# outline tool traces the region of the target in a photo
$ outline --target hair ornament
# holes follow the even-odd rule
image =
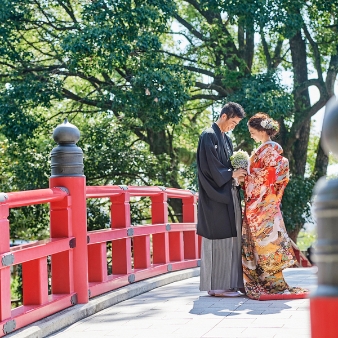
[[[278,128],[278,124],[274,121],[271,119],[263,119],[260,123],[261,126],[265,129],[272,129],[277,130]]]

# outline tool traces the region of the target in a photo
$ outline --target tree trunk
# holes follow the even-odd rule
[[[183,218],[182,201],[183,200],[179,199],[171,198],[173,199],[169,199],[169,204],[172,208],[173,210],[173,214],[169,214],[170,217],[172,222],[182,222]],[[176,188],[180,189],[181,187],[178,182],[178,171],[179,173],[176,157],[175,158],[173,153],[171,157],[176,162],[172,163],[173,167],[170,173],[167,174],[171,175],[169,177],[169,183],[170,187]]]
[[[321,145],[321,137],[318,144],[317,153],[314,169],[313,172],[313,176],[317,179],[327,174],[327,170],[329,159],[327,155],[325,153]]]
[[[247,18],[246,23],[246,43],[245,54],[244,58],[246,62],[248,68],[251,73],[254,55],[254,46],[255,48],[254,41],[254,22],[252,18]]]
[[[301,31],[298,31],[293,38],[290,39],[290,47],[294,72],[294,88],[297,88],[299,85],[308,80],[308,74],[306,52],[306,45],[305,41],[302,37]],[[292,173],[300,176],[304,176],[307,157],[307,149],[309,140],[310,128],[310,118],[302,127],[298,134],[296,136],[297,140],[294,144],[292,153],[293,153],[292,159],[290,159],[290,168]],[[311,105],[309,94],[307,89],[299,94],[295,95],[295,123],[301,117],[303,110]]]
[[[245,52],[245,37],[244,39],[245,33],[245,27],[244,22],[245,24],[245,18],[243,17],[239,17],[238,22],[238,33],[237,31],[239,50],[239,54],[241,58],[244,58]]]
[[[168,202],[172,209],[173,209],[173,213],[169,212],[169,217],[172,223],[173,222],[177,222],[181,223],[183,221],[182,206],[182,200],[180,199],[169,199]]]
[[[156,131],[151,130],[147,129],[147,139],[151,152],[156,156],[160,156],[164,154],[168,154],[171,160],[170,165],[170,170],[165,171],[161,173],[162,179],[163,184],[169,187],[176,188],[180,189],[181,187],[178,182],[178,159],[176,154],[175,154],[171,145],[171,141],[165,131],[166,130]],[[179,199],[169,199],[168,203],[173,210],[169,210],[169,218],[171,222],[182,222],[182,201]]]
[[[150,150],[154,155],[158,155],[166,153],[168,154],[168,143],[167,138],[165,132],[165,130],[157,131],[157,132],[148,129],[147,132],[147,137]]]
[[[294,243],[297,243],[298,236],[301,229],[301,227],[290,231],[288,231],[288,234],[291,239],[291,241],[292,239]]]
[[[304,123],[299,133],[299,136],[297,140],[294,145],[293,156],[294,162],[293,173],[300,176],[304,176],[305,172],[307,157],[307,152],[309,140],[311,121],[312,120],[309,120]]]
[[[278,121],[280,126],[279,132],[276,137],[276,141],[281,145],[284,151],[284,156],[289,159],[293,158],[292,157],[292,153],[289,148],[288,150],[287,146],[288,131],[284,122],[284,120],[282,116]]]

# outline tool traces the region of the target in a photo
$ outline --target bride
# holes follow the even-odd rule
[[[258,113],[249,119],[248,126],[251,137],[257,142],[262,143],[253,154],[250,159],[247,175],[244,182],[245,192],[245,206],[242,236],[242,259],[245,291],[248,297],[259,300],[295,298],[305,298],[308,294],[307,290],[297,287],[290,287],[284,279],[282,271],[287,268],[294,266],[297,262],[292,247],[291,242],[286,231],[280,208],[280,204],[284,190],[289,180],[289,164],[287,159],[281,155],[284,149],[278,144],[270,139],[279,132],[279,124],[266,114]]]

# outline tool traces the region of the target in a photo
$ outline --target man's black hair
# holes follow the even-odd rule
[[[224,114],[226,114],[228,119],[237,117],[242,119],[243,118],[246,116],[245,112],[242,106],[237,103],[233,102],[229,102],[225,104],[222,109],[219,116],[220,117]]]

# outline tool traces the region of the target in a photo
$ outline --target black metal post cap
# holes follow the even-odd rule
[[[74,125],[68,122],[67,118],[66,118],[63,123],[59,125],[55,128],[53,133],[53,137],[56,143],[61,144],[76,144],[80,138],[80,132],[78,128]]]
[[[56,127],[53,133],[53,137],[55,142],[59,145],[52,149],[51,156],[51,177],[76,176],[84,176],[83,153],[81,148],[76,145],[76,143],[80,138],[80,132],[78,128],[74,125],[70,123],[65,118],[64,122]]]

